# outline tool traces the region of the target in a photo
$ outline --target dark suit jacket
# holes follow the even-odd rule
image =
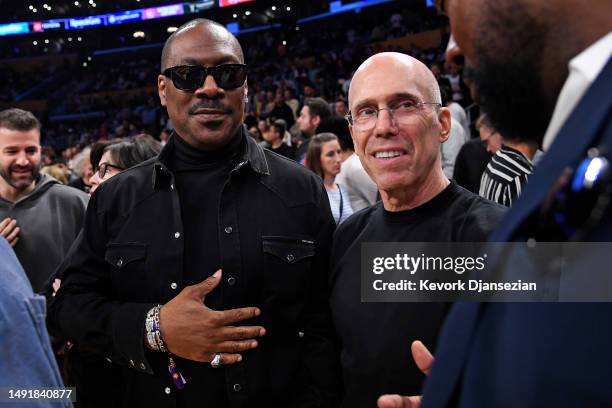
[[[436,360],[424,391],[423,408],[452,406],[469,407],[612,407],[612,303],[463,303],[455,305],[448,318],[437,346]],[[550,188],[566,166],[574,164],[586,156],[589,147],[607,145],[607,158],[611,161],[612,133],[612,61],[611,59],[561,129],[553,145],[536,170],[522,195],[491,237],[490,241],[525,241],[535,230],[532,214],[537,213]],[[609,207],[600,224],[588,231],[583,241],[612,241],[612,218]]]

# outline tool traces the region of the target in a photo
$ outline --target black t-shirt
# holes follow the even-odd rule
[[[295,147],[293,146],[289,146],[285,143],[283,143],[276,149],[271,146],[268,148],[275,153],[279,154],[290,159],[295,160]]]
[[[453,183],[428,202],[414,209],[397,212],[387,212],[380,202],[355,214],[339,226],[334,237],[331,304],[334,321],[342,346],[341,358],[346,392],[343,407],[375,407],[378,396],[385,394],[418,395],[424,378],[414,363],[410,349],[412,341],[421,340],[432,352],[435,348],[437,336],[449,307],[447,303],[362,303],[360,299],[361,289],[360,272],[361,242],[448,242],[455,241],[478,242],[485,241],[489,232],[502,216],[504,208],[473,194]]]
[[[192,285],[200,282],[213,274],[221,265],[221,257],[219,247],[218,227],[219,207],[221,194],[243,146],[241,133],[237,132],[233,139],[219,151],[202,151],[194,148],[177,136],[172,138],[169,143],[175,143],[170,165],[175,177],[175,182],[180,200],[181,214],[184,232],[183,281],[185,285]],[[226,392],[225,374],[223,369],[214,369],[207,363],[201,363],[180,359],[176,359],[181,373],[193,384],[179,393],[178,407],[190,407],[196,401],[202,401],[203,396],[209,398],[220,408],[227,405],[225,400]],[[216,311],[222,309],[221,291],[214,290],[206,296],[205,304]],[[201,383],[195,387],[193,382]]]

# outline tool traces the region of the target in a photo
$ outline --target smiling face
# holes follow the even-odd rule
[[[193,147],[204,150],[215,150],[227,144],[243,121],[247,84],[234,89],[221,89],[210,74],[206,77],[203,85],[194,91],[183,91],[176,88],[169,77],[158,75],[158,91],[162,105],[167,107],[168,113],[178,135]],[[197,24],[181,30],[173,40],[169,49],[164,68],[182,65],[199,65],[209,67],[225,64],[236,64],[243,63],[242,53],[236,39],[223,27],[212,24]]]
[[[12,130],[4,127],[0,127],[0,172],[1,182],[6,184],[18,192],[24,192],[33,187],[34,182],[39,172],[41,159],[40,146],[40,132],[37,128],[26,131]]]
[[[366,60],[354,75],[349,93],[349,108],[354,119],[362,109],[380,109],[375,126],[371,129],[363,129],[355,123],[349,127],[357,153],[365,169],[381,190],[391,192],[404,189],[417,189],[426,184],[428,179],[443,177],[440,161],[440,144],[447,139],[450,128],[450,114],[446,108],[442,108],[438,111],[432,105],[425,105],[415,111],[400,124],[391,115],[388,109],[400,106],[404,103],[433,102],[439,103],[439,91],[435,79],[429,70],[421,63],[407,55],[395,53],[380,53]]]

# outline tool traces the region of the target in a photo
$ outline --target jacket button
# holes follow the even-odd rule
[[[295,258],[294,255],[290,254],[286,256],[286,258],[289,262],[293,262]]]
[[[134,361],[133,360],[129,360],[130,363],[133,367],[134,365]]]
[[[305,332],[300,331],[299,333],[298,331],[298,336],[301,338],[303,338],[305,334],[303,333]]]
[[[236,278],[234,277],[230,277],[227,279],[227,283],[231,286],[234,286],[236,282]]]
[[[140,364],[140,369],[144,371],[145,369],[146,371],[146,365],[143,363]]]
[[[231,234],[233,230],[234,229],[230,226],[229,226],[224,229],[224,230],[226,234]]]
[[[180,232],[175,232],[174,237],[178,239],[178,237],[179,239],[181,235]]]
[[[119,259],[116,263],[117,266],[120,267],[121,267],[123,263],[122,259]]]
[[[237,392],[241,391],[242,388],[240,384],[239,385],[238,383],[233,385],[233,389],[236,393]]]
[[[166,394],[170,394],[171,392],[171,391],[170,387],[166,387],[164,391],[165,391]]]
[[[170,286],[172,288],[170,289],[176,290],[178,286],[175,282],[172,282]]]

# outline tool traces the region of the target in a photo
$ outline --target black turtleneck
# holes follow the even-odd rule
[[[181,213],[185,237],[183,281],[185,285],[190,285],[200,282],[213,274],[221,266],[218,241],[218,219],[220,198],[222,190],[241,151],[242,145],[242,132],[237,132],[227,145],[220,149],[213,151],[205,151],[194,148],[177,135],[171,139],[174,147],[170,163],[171,169],[174,173],[181,205]],[[211,307],[218,306],[208,303],[217,300],[215,295],[207,297],[207,304]]]
[[[175,183],[180,198],[182,222],[184,230],[183,285],[191,285],[200,282],[213,274],[221,265],[218,232],[218,221],[220,197],[231,170],[236,163],[244,146],[242,132],[239,130],[228,144],[219,150],[211,151],[198,150],[188,144],[177,135],[168,141],[173,144],[173,153],[170,160],[170,167],[175,176]],[[178,407],[190,407],[196,401],[201,401],[203,393],[222,408],[227,405],[224,370],[211,368],[209,364],[182,360],[178,364],[183,374],[192,384],[179,394]],[[205,304],[215,310],[223,309],[220,290],[214,290],[206,297]]]

